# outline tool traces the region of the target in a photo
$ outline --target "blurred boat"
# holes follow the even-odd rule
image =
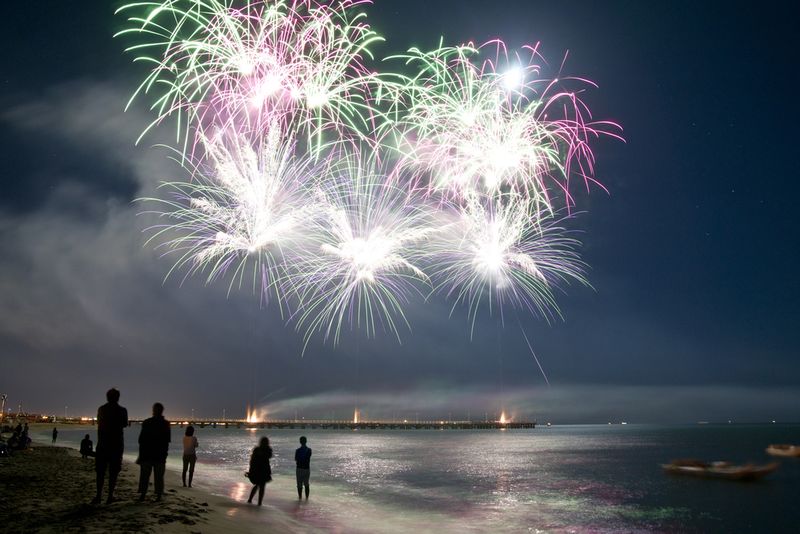
[[[757,465],[751,464],[737,465],[726,462],[716,462],[708,463],[698,460],[675,460],[668,464],[661,464],[664,471],[668,473],[686,475],[707,478],[714,478],[746,481],[759,479],[774,471],[778,468],[779,464],[776,462],[764,465]]]
[[[766,452],[771,455],[777,456],[792,457],[800,457],[800,446],[793,445],[787,444],[771,444],[766,448]]]

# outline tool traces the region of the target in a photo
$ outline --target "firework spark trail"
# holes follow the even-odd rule
[[[525,341],[528,348],[534,359],[545,381],[548,386],[550,385],[549,380],[538,358],[535,353],[527,335],[522,327],[520,323],[520,330],[523,335]]]
[[[118,36],[133,34],[146,37],[150,41],[129,47],[128,51],[140,54],[134,59],[155,65],[133,96],[155,93],[156,99],[152,106],[158,115],[148,130],[170,115],[178,117],[178,141],[183,140],[185,149],[193,146],[191,129],[213,126],[258,133],[264,125],[278,119],[287,123],[287,129],[305,133],[309,143],[318,152],[321,147],[324,132],[330,130],[340,137],[352,133],[365,137],[378,113],[371,103],[368,85],[382,83],[365,68],[362,57],[372,57],[368,47],[381,40],[364,21],[365,14],[352,11],[369,0],[345,0],[329,5],[306,1],[248,2],[238,10],[221,0],[172,0],[161,3],[145,2],[123,6],[118,12],[134,12],[127,20],[132,27],[119,32]],[[137,16],[144,9],[147,16]]]
[[[237,282],[240,287],[246,273],[250,271],[254,290],[260,284],[263,297],[274,293],[280,305],[285,299],[280,286],[284,278],[286,255],[290,256],[302,237],[301,225],[317,211],[304,184],[317,168],[308,161],[295,159],[292,140],[283,141],[281,129],[276,124],[269,130],[263,145],[255,148],[243,137],[233,134],[203,140],[207,163],[206,170],[194,173],[195,181],[163,184],[176,193],[176,200],[145,199],[164,203],[169,210],[156,213],[171,220],[169,224],[159,228],[150,239],[157,239],[168,233],[178,235],[168,239],[161,245],[180,255],[169,273],[188,265],[187,276],[199,272],[207,272],[206,282],[211,282],[230,273],[230,290]]]
[[[318,197],[323,207],[324,216],[316,218],[313,230],[312,248],[304,253],[295,274],[300,280],[293,285],[301,289],[297,328],[305,330],[306,343],[314,332],[321,331],[326,339],[331,338],[337,344],[343,326],[364,327],[368,335],[374,335],[379,325],[399,338],[398,324],[408,324],[402,308],[411,294],[420,291],[419,286],[427,283],[427,276],[418,266],[425,242],[436,229],[432,210],[411,192],[394,184],[374,161],[364,161],[356,154],[348,154],[338,160],[320,186]]]

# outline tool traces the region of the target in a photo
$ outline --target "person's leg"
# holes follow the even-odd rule
[[[103,455],[98,455],[96,458],[95,471],[96,469],[96,495],[92,503],[99,504],[101,500],[103,485],[104,483],[105,471],[107,467],[107,458]]]
[[[138,491],[140,495],[139,499],[143,500],[146,494],[149,485],[149,481],[152,468],[153,468],[153,464],[149,462],[140,461],[140,475],[139,482]]]
[[[306,500],[308,500],[308,490],[309,492],[308,482],[311,476],[311,469],[297,469],[297,496],[301,497],[300,493],[304,487],[306,491]]]
[[[192,485],[193,475],[195,468],[196,461],[196,457],[197,456],[193,455],[190,457],[189,464],[189,471],[188,486],[191,487]]]
[[[153,468],[154,472],[154,487],[156,495],[157,500],[161,500],[164,490],[164,484],[165,462],[155,463]]]
[[[186,478],[187,472],[189,465],[189,456],[183,454],[182,480],[182,483],[185,488],[187,486],[186,482]]]
[[[251,490],[250,495],[247,502],[252,504],[252,500],[259,486],[254,484],[252,489]]]
[[[298,499],[302,499],[302,483],[303,485],[302,476],[302,471],[299,467],[296,470],[296,483],[297,487]]]
[[[112,502],[118,476],[121,470],[122,456],[122,451],[114,452],[109,459],[109,487],[107,501],[108,503]]]
[[[265,490],[265,484],[267,483],[260,483],[258,486],[258,505],[261,506],[262,504],[263,499]]]

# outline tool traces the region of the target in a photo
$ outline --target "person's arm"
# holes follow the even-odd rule
[[[129,422],[127,409],[123,407],[122,409],[123,417],[123,428],[127,427],[131,424]]]
[[[256,468],[256,464],[257,454],[255,448],[251,456],[249,464],[249,472],[255,476]]]
[[[196,437],[193,436],[193,447],[195,448],[199,448],[199,443]]]

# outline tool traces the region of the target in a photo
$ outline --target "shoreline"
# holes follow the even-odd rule
[[[116,502],[104,504],[107,493],[107,477],[103,495],[103,505],[89,505],[95,494],[94,459],[83,459],[73,446],[51,445],[40,440],[34,440],[29,450],[15,451],[12,457],[0,459],[0,530],[13,533],[46,532],[83,532],[89,534],[116,532],[146,532],[195,534],[222,532],[236,534],[267,531],[280,532],[317,532],[321,530],[292,519],[287,513],[265,501],[261,507],[234,500],[197,487],[183,488],[180,472],[168,466],[165,473],[165,493],[162,501],[155,502],[151,482],[145,501],[137,502],[139,467],[124,456],[115,494]]]

